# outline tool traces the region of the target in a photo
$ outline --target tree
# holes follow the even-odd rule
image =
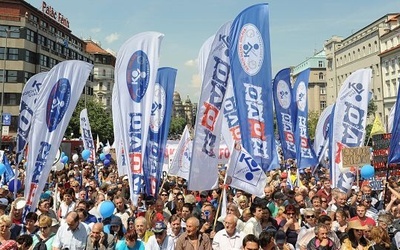
[[[315,132],[318,121],[320,116],[319,112],[315,111],[310,111],[308,115],[308,129],[309,137],[312,141],[315,137]]]
[[[377,105],[375,104],[373,99],[371,99],[368,104],[367,117],[368,119],[371,115],[375,115],[375,113],[377,110]]]
[[[171,121],[168,138],[173,139],[179,139],[181,134],[182,134],[184,129],[186,125],[186,121],[185,118],[179,117],[173,117],[171,120]]]
[[[92,134],[94,141],[99,134],[99,138],[104,142],[108,140],[112,143],[114,141],[113,128],[113,124],[111,115],[106,113],[102,105],[98,102],[94,100],[89,99],[86,106]],[[81,133],[80,132],[80,112],[85,108],[84,104],[84,100],[80,99],[70,121],[66,131],[66,135],[74,134],[74,137],[79,137]]]

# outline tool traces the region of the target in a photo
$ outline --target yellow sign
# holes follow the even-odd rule
[[[370,151],[370,147],[366,146],[364,147],[344,148],[342,150],[342,159],[343,167],[362,166],[367,164],[371,164],[371,160],[370,158],[371,154]]]

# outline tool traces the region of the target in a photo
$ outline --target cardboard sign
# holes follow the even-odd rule
[[[370,155],[371,157],[370,148],[367,146],[363,147],[345,148],[342,149],[342,157],[343,167],[361,166],[369,164],[371,164],[371,162]]]

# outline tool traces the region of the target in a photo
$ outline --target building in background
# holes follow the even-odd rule
[[[93,87],[93,97],[99,101],[107,112],[111,115],[112,95],[112,91],[114,84],[115,79],[114,78],[115,67],[116,57],[107,51],[102,48],[99,44],[94,42],[91,40],[86,40],[86,51],[94,56],[94,62]]]
[[[293,79],[296,79],[299,73],[307,69],[310,69],[310,72],[308,88],[308,106],[309,112],[316,112],[320,115],[327,105],[327,99],[326,88],[327,84],[326,79],[326,62],[325,53],[322,49],[322,51],[315,53],[312,57],[308,58],[303,62],[293,68],[292,69],[292,75]]]
[[[2,141],[4,146],[7,140],[15,140],[19,111],[19,107],[22,91],[27,80],[36,73],[48,71],[54,66],[60,62],[66,60],[80,60],[93,63],[93,55],[86,53],[86,43],[82,40],[74,35],[69,28],[69,21],[67,17],[63,16],[61,10],[55,10],[44,2],[40,10],[22,0],[0,0],[0,56],[1,64],[0,75],[1,83],[5,82],[4,89],[4,113],[11,114],[11,125],[2,127],[8,129],[7,133],[3,133]],[[89,82],[85,88],[84,93],[91,96],[93,92]],[[5,75],[3,75],[3,69],[5,69]],[[88,80],[91,81],[92,75]]]
[[[381,40],[385,39],[386,35],[389,31],[389,25],[399,14],[395,13],[393,14],[387,14],[357,31],[346,38],[334,36],[325,42],[324,47],[326,53],[327,65],[326,75],[327,77],[327,95],[328,105],[334,103],[341,86],[347,77],[356,70],[363,68],[371,68],[372,72],[372,86],[370,90],[372,95],[372,99],[377,107],[376,115],[379,115],[381,119],[386,121],[387,113],[387,108],[385,112],[384,104],[385,100],[388,96],[385,95],[383,83],[385,80],[385,86],[387,79],[383,80],[381,64],[381,54],[385,49],[381,48]],[[393,89],[393,82],[389,78],[389,82]],[[393,61],[396,65],[398,70],[398,62]]]
[[[180,94],[176,91],[174,92],[173,103],[173,108],[172,117],[179,118],[183,118],[185,119],[187,124],[193,127],[196,118],[197,110],[197,103],[192,103],[188,95],[187,98],[184,102],[181,99]]]

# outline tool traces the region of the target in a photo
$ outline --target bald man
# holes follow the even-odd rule
[[[87,242],[86,249],[89,250],[95,249],[100,250],[113,249],[114,246],[113,241],[113,236],[105,233],[103,231],[103,224],[101,223],[95,223],[92,228],[92,230],[89,236],[89,240]]]

